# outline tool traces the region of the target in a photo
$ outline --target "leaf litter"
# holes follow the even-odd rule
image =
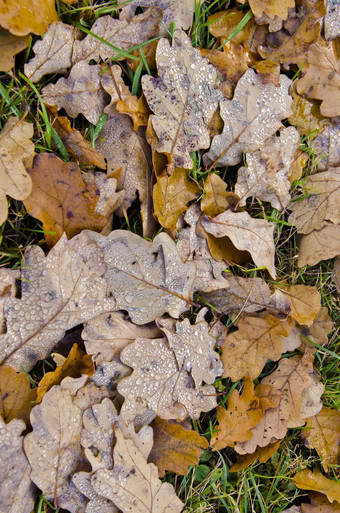
[[[1,512],[31,513],[38,488],[53,505],[73,513],[174,513],[184,510],[177,486],[161,480],[167,470],[184,476],[208,449],[231,451],[231,471],[244,468],[259,457],[263,463],[276,452],[288,429],[301,428],[301,441],[318,453],[324,473],[304,468],[293,477],[298,488],[319,492],[296,509],[303,512],[340,503],[340,487],[330,474],[339,458],[339,412],[321,402],[324,386],[313,363],[317,347],[326,347],[333,324],[316,288],[279,279],[277,212],[286,216],[285,224],[299,233],[298,265],[311,266],[340,254],[339,169],[338,145],[340,92],[339,88],[338,7],[333,1],[249,2],[248,24],[243,25],[244,7],[237,6],[210,16],[207,26],[214,43],[203,49],[188,35],[195,9],[193,2],[134,0],[117,8],[117,17],[100,15],[83,37],[79,28],[59,20],[51,2],[20,2],[20,11],[0,0],[3,28],[10,33],[0,38],[6,52],[0,63],[6,71],[14,66],[14,56],[28,44],[28,33],[43,34],[32,46],[34,54],[24,67],[26,77],[38,86],[43,77],[42,97],[55,144],[46,153],[36,141],[37,126],[17,116],[9,116],[0,134],[0,222],[8,217],[7,196],[23,201],[29,214],[41,220],[46,240],[25,250],[20,272],[3,267],[0,274],[0,405]],[[30,388],[36,365],[53,353],[59,365]],[[309,137],[318,164],[306,177],[300,137]],[[198,433],[200,416],[217,408],[209,431]],[[76,327],[81,347],[64,342]],[[301,67],[294,82],[284,73]],[[231,382],[235,383],[226,403],[217,398],[230,390]],[[129,222],[136,211],[140,219],[133,229]],[[272,215],[266,216],[263,204],[272,206]],[[83,125],[90,122],[91,143]],[[332,278],[338,288],[337,263]],[[62,160],[56,155],[63,146]]]

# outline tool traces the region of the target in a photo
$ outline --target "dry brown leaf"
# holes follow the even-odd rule
[[[321,411],[315,416],[308,419],[305,428],[301,433],[307,447],[316,450],[321,460],[323,468],[326,472],[328,471],[330,466],[338,464],[340,449],[340,412],[324,406]]]
[[[270,313],[279,317],[286,317],[290,312],[290,301],[281,291],[277,290],[272,294],[266,282],[259,278],[245,278],[234,276],[230,273],[225,275],[228,281],[229,285],[228,289],[222,289],[207,293],[202,294],[202,297],[215,307],[222,313],[227,314],[240,311],[250,313],[265,309]]]
[[[3,419],[7,423],[16,417],[24,420],[27,425],[29,422],[29,415],[37,396],[37,389],[31,389],[29,380],[24,372],[17,372],[9,366],[4,366],[0,368],[0,413]]]
[[[22,284],[21,299],[7,298],[5,313],[7,332],[0,336],[1,358],[0,365],[8,364],[20,371],[22,364],[28,372],[39,359],[44,359],[67,330],[102,313],[114,310],[116,302],[108,294],[106,281],[103,277],[106,270],[101,250],[87,238],[84,231],[69,242],[64,235],[45,258],[43,251],[37,246],[30,246],[25,253],[25,263],[21,273]]]
[[[215,389],[211,384],[196,387],[190,374],[183,368],[179,368],[174,352],[169,347],[166,339],[147,339],[139,338],[123,350],[120,357],[121,361],[134,369],[132,375],[121,380],[118,384],[118,391],[125,399],[120,414],[125,423],[133,421],[136,415],[143,415],[149,408],[158,416],[167,420],[183,420],[189,415],[196,420],[202,411],[209,411],[216,406]]]
[[[180,214],[186,211],[188,203],[198,197],[200,190],[196,183],[188,180],[188,174],[186,169],[175,168],[169,177],[166,171],[161,176],[157,177],[157,181],[153,189],[154,214],[161,225],[172,233],[176,232],[176,225]]]
[[[67,79],[63,78],[59,79],[56,84],[49,84],[42,89],[42,96],[45,103],[50,106],[57,106],[58,110],[64,108],[69,116],[75,118],[79,113],[83,114],[89,122],[95,125],[97,124],[105,106],[107,104],[104,90],[101,85],[100,69],[100,65],[90,65],[85,61],[80,61],[73,66]]]
[[[191,39],[182,31],[174,31],[171,47],[167,39],[162,39],[158,42],[156,57],[158,77],[153,77],[146,75],[142,77],[142,85],[144,94],[149,106],[154,113],[151,117],[152,124],[158,138],[157,151],[167,154],[170,170],[176,167],[188,169],[192,169],[193,163],[190,153],[203,148],[208,148],[210,144],[210,138],[208,126],[218,106],[218,100],[222,94],[214,88],[217,75],[216,69],[201,57],[199,50],[192,47]]]
[[[214,217],[224,212],[230,208],[235,208],[239,201],[239,197],[235,194],[227,191],[227,184],[220,176],[214,173],[208,175],[204,185],[205,194],[201,201],[201,209],[204,214],[210,217]]]
[[[168,29],[173,22],[176,28],[182,28],[186,31],[191,25],[195,8],[195,4],[194,0],[174,0],[170,2],[167,0],[133,0],[129,3],[125,3],[125,0],[119,0],[117,4],[123,4],[120,14],[120,19],[130,19],[135,12],[137,7],[159,7],[163,12],[163,23]]]
[[[335,224],[340,224],[340,211],[339,207],[340,199],[340,167],[336,168],[331,168],[324,172],[307,177],[304,187],[304,192],[309,195],[305,198],[292,204],[288,207],[292,212],[288,219],[297,229],[298,233],[308,234],[314,230],[320,230],[330,221]]]
[[[23,438],[21,434],[26,428],[24,421],[20,419],[13,419],[10,423],[6,425],[0,415],[0,511],[4,513],[30,513],[34,506],[36,491],[35,487],[31,480],[30,475],[31,469],[23,448]]]
[[[280,84],[280,66],[278,62],[267,59],[268,60],[258,61],[252,66],[261,76],[264,84],[271,82],[278,88]]]
[[[175,354],[179,369],[184,370],[191,374],[197,388],[204,382],[208,384],[213,384],[217,377],[221,376],[223,372],[223,366],[218,353],[213,350],[217,343],[216,338],[209,333],[210,326],[203,318],[202,320],[197,317],[196,324],[191,326],[189,319],[185,319],[177,322],[172,319],[161,318],[157,320],[157,324],[167,337],[169,346]]]
[[[327,133],[327,127],[330,123],[330,120],[321,116],[319,108],[316,101],[304,98],[296,92],[296,80],[291,88],[291,94],[293,99],[292,108],[292,112],[288,119],[288,120],[291,125],[295,125],[301,136],[308,134],[311,139],[315,139],[324,129]],[[325,142],[323,137],[324,144],[328,147],[329,141]],[[315,148],[315,142],[313,141],[312,147]],[[327,169],[325,168],[321,168],[319,165],[319,169]],[[321,153],[325,153],[323,150]]]
[[[18,269],[14,270],[6,268],[1,268],[0,271],[0,334],[6,333],[6,323],[4,315],[4,308],[5,302],[7,297],[15,297],[19,294],[19,290],[18,281],[20,277],[20,272]]]
[[[285,288],[282,292],[288,297],[291,303],[291,317],[301,325],[311,326],[314,320],[318,314],[321,308],[321,296],[317,289],[311,286],[301,285],[294,285]]]
[[[325,496],[319,493],[315,492],[309,492],[309,497],[312,503],[308,504],[304,504],[306,503],[301,504],[301,513],[340,513],[340,504],[335,502],[331,504]]]
[[[288,18],[288,12],[289,8],[295,7],[295,0],[286,0],[282,1],[274,0],[249,0],[249,4],[252,11],[255,17],[261,17],[264,13],[270,18],[274,18],[276,16],[284,20]]]
[[[247,454],[240,456],[238,460],[235,464],[230,467],[230,472],[238,472],[246,468],[257,459],[259,459],[259,463],[264,463],[270,459],[272,455],[276,453],[281,442],[282,441],[278,441],[263,448],[259,446],[255,451],[255,452],[251,454]]]
[[[129,89],[125,84],[121,76],[122,72],[121,66],[117,65],[113,66],[109,64],[109,71],[105,73],[101,74],[101,84],[103,88],[111,97],[111,103],[104,108],[104,112],[109,115],[114,115],[116,112],[116,105],[118,101],[126,100],[128,98],[132,96]]]
[[[209,152],[204,155],[204,163],[212,167],[221,167],[237,164],[241,160],[243,152],[251,152],[257,150],[267,138],[274,134],[281,126],[281,120],[289,116],[292,100],[288,93],[291,82],[285,75],[280,75],[280,88],[276,87],[273,83],[263,84],[261,76],[257,75],[254,70],[249,69],[243,75],[236,86],[233,101],[225,98],[220,101],[220,113],[225,124],[222,134],[214,137]]]
[[[310,326],[308,328],[307,326],[299,327],[299,335],[301,334],[300,340],[303,348],[307,347],[309,351],[316,352],[316,347],[311,343],[306,339],[308,339],[324,347],[328,342],[328,336],[334,328],[334,324],[331,318],[328,313],[328,307],[322,307]]]
[[[11,117],[7,121],[3,129],[0,133],[0,225],[6,220],[8,213],[6,194],[18,200],[24,200],[31,192],[32,182],[24,167],[31,167],[34,154],[34,145],[31,140],[34,129],[32,124],[15,117]]]
[[[331,222],[325,222],[324,226],[319,230],[314,230],[310,233],[306,235],[303,235],[299,244],[299,254],[298,263],[300,267],[307,265],[317,265],[320,261],[330,259],[340,254],[340,226],[332,224]]]
[[[158,475],[160,478],[164,476],[166,470],[185,476],[188,472],[188,467],[197,464],[202,453],[209,445],[206,439],[193,430],[186,430],[180,424],[170,423],[157,417],[151,424],[154,435],[154,443],[152,449],[148,458],[148,462],[154,463],[158,469]]]
[[[76,344],[74,344],[67,358],[63,364],[58,366],[54,371],[46,373],[40,381],[38,385],[36,403],[40,403],[43,397],[52,386],[59,385],[64,378],[68,376],[73,378],[77,378],[84,374],[91,376],[93,375],[95,369],[93,364],[92,357],[88,355]]]
[[[312,490],[326,495],[328,500],[332,503],[335,501],[340,503],[340,485],[337,481],[326,478],[323,474],[316,469],[313,469],[313,471],[306,469],[296,474],[293,478],[296,486],[301,489],[306,490]]]
[[[243,389],[241,396],[236,389],[231,394],[228,400],[227,410],[220,406],[217,407],[216,416],[218,423],[218,427],[211,440],[210,444],[214,450],[220,450],[226,447],[234,447],[235,442],[243,442],[250,439],[253,435],[251,429],[255,427],[263,415],[263,411],[261,407],[259,398],[254,393],[254,386],[251,378],[246,376]]]
[[[243,316],[238,323],[238,330],[227,337],[222,344],[222,359],[224,367],[223,377],[230,377],[234,383],[243,377],[249,376],[253,379],[257,378],[268,360],[276,361],[281,357],[283,350],[282,336],[288,336],[294,325],[293,320],[282,321],[271,315],[267,315],[265,318],[257,317]]]
[[[50,23],[58,21],[58,16],[55,9],[55,0],[22,0],[19,7],[17,0],[0,0],[0,12],[1,26],[13,34],[19,36],[23,36],[32,33],[40,35],[44,33],[48,27]]]
[[[318,170],[327,170],[331,167],[336,167],[340,166],[340,122],[335,122],[330,125],[329,124],[323,128],[323,131],[313,140],[312,147],[315,153],[318,158]]]
[[[323,404],[321,398],[325,390],[325,386],[321,382],[321,375],[315,368],[310,375],[312,382],[310,386],[304,390],[302,394],[301,409],[300,416],[291,417],[288,421],[287,426],[289,428],[293,428],[302,426],[308,418],[317,415],[321,411]]]
[[[340,257],[338,256],[334,261],[334,266],[332,274],[332,280],[334,284],[339,295],[340,295]]]
[[[267,139],[263,147],[252,153],[246,153],[247,167],[241,167],[238,171],[238,178],[235,187],[235,191],[241,199],[238,205],[245,206],[247,197],[255,197],[263,201],[267,201],[271,203],[272,207],[280,211],[287,207],[291,199],[289,191],[291,185],[289,180],[290,170],[295,157],[295,153],[300,143],[300,137],[298,131],[293,127],[289,127],[283,129],[280,133],[280,137],[271,137]]]
[[[340,9],[339,4],[337,4],[336,0],[328,0],[324,3],[326,3],[326,14],[324,20],[324,28],[326,42],[327,41],[333,40],[340,36]]]
[[[142,95],[138,100],[137,96],[131,95],[122,100],[119,100],[116,105],[116,110],[121,113],[126,114],[132,119],[133,123],[133,127],[136,132],[140,126],[147,126],[148,122],[149,116],[151,112],[146,102],[144,95]]]
[[[124,230],[114,230],[107,238],[93,232],[86,232],[89,239],[97,244],[104,252],[104,260],[108,267],[105,275],[108,289],[117,302],[117,309],[128,311],[132,322],[139,324],[145,324],[152,321],[167,312],[174,318],[178,318],[180,314],[186,310],[191,302],[196,268],[193,262],[183,263],[173,240],[165,232],[158,235],[150,242],[131,232]]]
[[[104,228],[108,221],[108,217],[97,213],[97,206],[100,196],[100,191],[94,181],[90,183],[84,183],[80,168],[74,163],[65,163],[53,154],[47,153],[40,153],[35,157],[33,168],[28,171],[33,184],[32,193],[23,201],[30,215],[42,221],[46,240],[50,247],[54,245],[65,232],[69,239],[78,234],[84,229],[89,229],[100,231]],[[122,200],[121,193],[114,193],[118,205]],[[116,180],[111,178],[112,183],[114,188],[116,184]]]
[[[323,116],[330,117],[340,116],[340,59],[339,50],[334,42],[326,43],[321,40],[309,48],[307,60],[308,64],[307,70],[303,77],[298,80],[296,87],[299,94],[309,98],[315,98],[321,101],[320,111]]]
[[[117,440],[113,454],[115,464],[113,470],[109,470],[104,468],[98,469],[92,478],[91,483],[94,489],[97,493],[113,502],[124,513],[128,513],[132,511],[137,511],[140,513],[178,513],[182,511],[184,505],[176,496],[173,486],[168,483],[162,483],[158,478],[157,467],[152,463],[147,463],[147,458],[135,444],[132,440],[124,438],[122,431],[118,428],[115,433]],[[152,429],[149,434],[152,442]]]
[[[16,36],[6,32],[0,34],[0,71],[8,71],[14,66],[15,62],[15,55],[19,53],[26,48],[29,44],[30,40],[30,36]]]
[[[81,34],[80,30],[71,25],[60,22],[50,24],[42,40],[35,41],[33,48],[35,55],[24,67],[26,76],[33,82],[39,81],[45,74],[56,73],[65,73],[68,68],[72,66],[72,60],[73,44],[75,40],[80,38]]]
[[[235,212],[229,210],[211,219],[204,217],[202,220],[202,226],[207,232],[218,238],[227,236],[238,250],[248,251],[251,255],[256,266],[261,267],[266,267],[275,280],[276,274],[274,263],[275,250],[273,236],[274,226],[265,219],[259,219],[251,218],[247,212]]]

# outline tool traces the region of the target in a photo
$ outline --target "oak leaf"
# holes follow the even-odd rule
[[[16,36],[9,33],[0,33],[0,71],[8,71],[14,66],[15,62],[15,55],[19,53],[26,48],[29,44],[30,40],[30,36]]]
[[[328,307],[322,307],[310,326],[300,326],[298,331],[299,331],[302,348],[307,347],[309,352],[315,352],[317,348],[313,345],[313,341],[314,342],[319,345],[323,346],[327,345],[328,341],[328,336],[332,331],[334,327],[334,323],[328,313]]]
[[[204,185],[205,194],[201,201],[201,209],[204,214],[210,217],[214,217],[222,213],[231,208],[235,208],[239,201],[238,195],[228,191],[226,182],[218,175],[214,173],[210,173],[207,178]]]
[[[149,116],[151,112],[146,102],[144,95],[142,95],[139,99],[134,95],[130,95],[123,100],[119,100],[116,105],[116,110],[121,113],[126,114],[132,119],[133,123],[133,127],[136,132],[140,126],[147,126],[148,122]]]
[[[317,289],[311,286],[301,285],[294,285],[286,288],[282,291],[289,299],[291,303],[291,315],[295,321],[296,321],[301,325],[311,326],[314,320],[318,314],[321,308],[321,296]]]
[[[132,375],[121,380],[118,384],[117,388],[119,392],[125,399],[120,414],[124,422],[130,422],[138,415],[142,415],[149,408],[158,416],[166,420],[184,420],[188,414],[196,420],[202,411],[209,411],[216,406],[215,389],[211,384],[196,387],[192,377],[184,368],[179,367],[174,352],[169,348],[166,339],[147,339],[139,338],[123,350],[120,357],[121,361],[134,369]]]
[[[3,419],[7,423],[16,417],[24,420],[27,425],[29,422],[29,415],[36,399],[37,393],[37,389],[31,389],[30,382],[28,378],[24,372],[17,372],[9,366],[4,366],[0,368],[0,413]]]
[[[33,125],[16,117],[10,117],[7,121],[3,129],[0,133],[0,225],[6,220],[8,213],[6,194],[18,200],[24,200],[31,192],[32,186],[32,182],[24,167],[31,167],[34,154],[34,145],[31,139],[33,135]]]
[[[301,506],[301,513],[340,513],[340,504],[335,502],[331,504],[327,498],[323,494],[315,492],[309,492],[308,495],[311,501],[310,504],[302,503]]]
[[[158,475],[160,478],[164,476],[166,470],[185,476],[188,472],[188,467],[197,464],[202,453],[209,445],[206,439],[195,431],[184,429],[181,424],[171,423],[157,417],[152,423],[154,438],[154,443],[148,458],[148,462],[154,463],[158,469]]]
[[[280,88],[276,87],[273,83],[263,84],[262,78],[249,68],[240,79],[235,89],[233,100],[229,100],[225,98],[220,101],[220,114],[225,123],[222,134],[214,137],[209,152],[204,155],[203,160],[206,166],[219,167],[236,164],[241,160],[243,151],[250,152],[257,150],[267,138],[274,134],[281,126],[281,120],[289,116],[292,100],[288,93],[291,82],[285,75],[280,75]]]
[[[340,36],[340,8],[336,1],[337,0],[327,0],[326,5],[326,12],[324,20],[324,28],[326,42],[327,41],[333,40]]]
[[[230,395],[228,401],[227,409],[220,406],[217,407],[216,416],[218,423],[218,427],[211,440],[210,444],[214,450],[220,450],[226,447],[234,447],[235,442],[243,442],[250,439],[253,435],[251,429],[255,427],[261,418],[263,414],[261,407],[259,398],[254,394],[254,386],[250,377],[246,377],[242,394],[235,390]]]
[[[313,471],[306,469],[296,474],[293,478],[296,486],[301,489],[308,490],[312,490],[326,495],[328,500],[332,503],[335,501],[340,503],[340,485],[337,481],[326,478],[323,474],[316,469],[313,469]]]
[[[238,472],[246,468],[257,459],[259,460],[259,463],[264,463],[270,459],[272,455],[276,453],[281,442],[279,441],[274,443],[270,444],[264,448],[260,447],[257,448],[254,453],[246,454],[239,457],[237,462],[230,467],[230,472]]]
[[[6,321],[4,315],[4,308],[5,302],[7,297],[15,297],[19,294],[19,290],[18,281],[20,277],[20,272],[18,269],[14,270],[6,268],[1,268],[0,271],[0,334],[6,333]]]
[[[305,420],[316,415],[321,411],[323,404],[321,398],[325,390],[325,386],[321,382],[321,376],[319,372],[315,369],[310,374],[312,381],[309,387],[304,390],[302,395],[301,408],[300,415],[290,418],[287,424],[287,428],[293,428],[302,426],[305,422]]]
[[[243,316],[238,323],[238,330],[227,337],[222,344],[222,359],[224,367],[223,377],[230,377],[234,383],[243,377],[248,376],[253,379],[257,378],[268,360],[277,361],[281,356],[283,351],[282,336],[288,336],[294,325],[294,321],[289,320],[282,321],[270,314],[263,318],[259,317]]]
[[[172,47],[167,39],[160,39],[157,48],[156,57],[158,77],[142,76],[142,83],[143,91],[150,108],[155,113],[150,118],[158,139],[156,150],[167,155],[171,171],[175,167],[190,169],[194,166],[190,153],[203,148],[209,148],[210,138],[208,126],[218,106],[219,91],[214,88],[217,75],[216,69],[201,57],[199,50],[193,48],[190,38],[182,31],[176,30],[172,39]]]
[[[288,12],[289,8],[295,7],[295,0],[286,0],[282,2],[273,0],[250,0],[249,3],[251,9],[255,17],[260,17],[264,14],[268,15],[270,19],[276,16],[284,20],[288,18]]]
[[[329,124],[324,127],[322,131],[314,140],[312,144],[312,147],[318,159],[318,171],[325,171],[329,168],[340,166],[340,123],[335,122],[330,125]]]
[[[278,62],[268,59],[256,62],[252,67],[256,70],[257,73],[261,75],[264,84],[271,82],[278,88],[280,84],[280,65]]]
[[[330,259],[340,254],[340,226],[329,222],[325,222],[323,227],[319,230],[312,230],[308,235],[303,235],[299,244],[299,252],[298,263],[300,267],[307,265],[317,265],[320,261]]]
[[[116,65],[113,66],[109,65],[109,71],[101,75],[101,84],[103,88],[111,97],[111,103],[104,108],[104,112],[109,115],[114,115],[116,112],[116,105],[118,101],[125,100],[131,96],[130,90],[125,84],[121,76],[122,70],[120,66]]]
[[[23,36],[32,33],[40,35],[44,33],[48,27],[50,23],[58,21],[58,17],[55,8],[55,4],[54,0],[22,0],[20,3],[20,9],[16,0],[0,0],[0,10],[1,26],[13,34],[19,36]]]
[[[133,0],[126,5],[125,0],[119,0],[117,4],[123,4],[120,14],[120,19],[130,19],[133,14],[134,14],[137,7],[159,7],[163,12],[163,22],[166,27],[170,29],[170,25],[173,23],[176,28],[182,28],[186,30],[191,26],[196,3],[192,0],[173,0],[169,2],[168,0]]]
[[[204,217],[202,220],[202,225],[207,232],[218,238],[227,236],[232,242],[237,249],[250,252],[255,264],[260,267],[266,267],[275,280],[276,274],[274,263],[275,250],[273,236],[274,226],[265,219],[257,219],[251,218],[247,212],[235,212],[229,210],[211,219]]]
[[[107,285],[104,275],[106,270],[101,250],[86,237],[83,232],[68,242],[64,235],[46,257],[38,246],[30,246],[25,253],[25,264],[21,272],[22,285],[21,299],[8,298],[5,307],[5,313],[7,332],[0,336],[1,358],[1,365],[8,364],[20,371],[22,364],[28,372],[37,361],[49,355],[56,342],[60,340],[67,330],[101,313],[115,310],[115,301],[108,296]]]
[[[340,257],[337,257],[334,261],[334,266],[332,274],[332,280],[339,295],[340,295]]]
[[[9,424],[5,424],[0,415],[0,511],[4,513],[30,513],[34,506],[36,491],[35,487],[31,480],[30,475],[31,469],[23,448],[23,438],[21,434],[26,428],[24,421],[21,419],[13,419]]]
[[[312,144],[313,150],[315,147],[315,139],[325,131],[327,134],[327,127],[330,123],[330,120],[325,118],[321,115],[316,101],[302,97],[296,91],[296,87],[297,81],[294,82],[291,88],[291,94],[293,99],[292,108],[292,112],[289,117],[288,120],[290,124],[295,126],[301,135],[305,135],[310,134],[311,139],[313,140]],[[324,161],[323,160],[319,163],[319,170],[323,170],[330,166],[320,167],[320,164]],[[324,137],[323,139],[323,144],[328,147],[329,141],[326,142]],[[326,152],[320,148],[320,154],[318,153],[319,159],[321,154]],[[317,145],[320,147],[321,143]],[[334,164],[335,167],[338,164]]]
[[[301,434],[307,447],[315,449],[321,459],[323,468],[327,472],[331,465],[337,465],[339,456],[340,447],[340,412],[324,406],[319,413],[313,417],[307,419],[306,428]]]

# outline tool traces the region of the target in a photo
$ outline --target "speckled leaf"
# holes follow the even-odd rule
[[[13,419],[10,423],[6,425],[0,415],[0,511],[4,513],[30,513],[34,506],[36,491],[35,487],[31,480],[30,475],[31,469],[23,448],[23,438],[21,434],[26,428],[24,420],[18,419]]]
[[[13,34],[19,36],[28,35],[26,34],[32,33],[40,35],[44,33],[48,27],[50,23],[58,21],[58,16],[55,9],[55,0],[21,0],[19,6],[17,0],[0,0],[0,12],[1,26]]]
[[[148,464],[146,458],[136,446],[132,440],[124,438],[120,429],[116,429],[117,442],[114,451],[114,459],[115,465],[113,470],[103,469],[99,469],[92,478],[91,483],[96,492],[112,501],[124,513],[128,513],[132,511],[138,511],[138,513],[178,513],[182,511],[184,505],[176,496],[173,486],[168,483],[162,483],[158,478],[157,467],[152,463]],[[151,429],[149,435],[152,441],[152,433]]]
[[[205,217],[202,220],[202,225],[207,232],[218,238],[227,236],[239,250],[248,251],[251,255],[255,263],[259,267],[266,267],[273,278],[275,279],[276,275],[274,263],[275,249],[273,237],[274,226],[265,219],[257,219],[253,218],[246,212],[235,212],[228,210],[212,219]]]
[[[145,324],[152,321],[167,311],[173,318],[178,318],[181,313],[187,309],[192,300],[193,286],[195,275],[195,264],[191,262],[183,263],[180,257],[175,244],[167,234],[161,233],[151,242],[131,232],[124,230],[115,230],[107,238],[93,232],[87,232],[88,237],[94,242],[101,247],[104,253],[104,260],[108,267],[105,275],[109,290],[117,302],[117,309],[127,310],[133,323],[139,324]]]
[[[193,168],[193,163],[190,153],[209,146],[210,138],[208,126],[218,106],[219,91],[214,89],[217,73],[216,69],[201,57],[199,50],[193,48],[190,38],[182,31],[176,30],[173,36],[171,47],[167,39],[162,39],[158,42],[156,57],[158,77],[153,77],[146,75],[142,77],[142,86],[145,97],[154,114],[151,118],[153,127],[158,138],[157,151],[166,154],[168,158],[170,169],[177,167],[188,169]]]
[[[340,485],[337,481],[327,478],[316,469],[311,470],[305,469],[294,476],[294,481],[296,486],[301,489],[306,490],[312,490],[326,495],[328,500],[332,503],[335,501],[340,504]]]
[[[337,2],[337,0],[326,0],[326,14],[324,20],[324,25],[325,37],[326,41],[333,40],[340,36],[340,6]]]
[[[325,171],[331,167],[336,167],[340,166],[340,123],[335,122],[332,124],[324,127],[321,133],[316,137],[312,143],[312,147],[316,154],[316,157],[318,157],[318,171]]]
[[[162,318],[157,321],[157,324],[167,337],[170,348],[174,351],[179,369],[184,369],[192,375],[197,388],[204,382],[208,384],[213,384],[217,377],[221,376],[223,372],[223,366],[219,356],[214,350],[216,343],[216,338],[209,333],[209,324],[204,320],[199,320],[195,325],[191,325],[189,319],[185,319],[177,322],[172,319]]]
[[[30,36],[15,36],[11,34],[6,32],[0,34],[0,71],[8,71],[14,66],[15,62],[15,55],[19,53],[26,48],[29,44],[30,40]]]
[[[168,29],[173,22],[176,28],[182,28],[186,30],[191,26],[195,5],[194,0],[133,0],[129,3],[125,3],[125,0],[119,0],[117,4],[123,4],[120,14],[120,19],[130,19],[138,7],[158,7],[162,9],[163,13],[163,22]]]
[[[63,78],[59,79],[56,84],[49,84],[42,89],[42,96],[45,103],[52,106],[56,105],[58,109],[64,108],[69,116],[76,118],[80,113],[84,115],[89,122],[95,125],[97,124],[107,102],[106,101],[105,93],[101,85],[99,72],[101,68],[99,65],[90,65],[85,61],[80,61],[72,67],[71,71],[67,79]]]
[[[30,382],[28,378],[24,372],[17,372],[9,366],[4,366],[0,368],[0,413],[3,419],[7,423],[16,417],[24,420],[27,425],[29,422],[29,415],[36,399],[37,394],[36,389],[31,389]]]
[[[38,82],[45,74],[58,73],[64,73],[72,64],[72,60],[73,44],[75,40],[80,38],[81,33],[78,29],[71,25],[60,22],[55,22],[49,26],[42,40],[36,41],[33,47],[35,55],[24,67],[26,76],[33,82]]]
[[[235,187],[235,191],[241,198],[239,205],[244,206],[248,197],[255,197],[263,201],[267,201],[271,203],[272,207],[280,211],[287,207],[291,198],[289,192],[290,186],[290,182],[289,178],[291,166],[294,160],[296,151],[300,143],[300,137],[298,131],[293,127],[289,127],[282,130],[279,137],[270,137],[260,149],[255,152],[246,154],[247,163],[247,167],[241,167],[238,171],[238,179]]]
[[[174,352],[169,347],[166,339],[144,339],[140,338],[123,350],[121,354],[121,361],[134,369],[132,375],[120,381],[118,385],[118,391],[125,399],[120,415],[125,422],[132,421],[136,415],[142,414],[149,408],[158,416],[167,420],[184,420],[188,414],[196,420],[202,411],[209,411],[216,406],[215,388],[210,385],[196,387],[190,374],[183,368],[179,368]]]
[[[0,271],[0,334],[6,333],[6,322],[3,311],[5,302],[7,297],[15,297],[19,294],[19,290],[18,281],[20,277],[20,272],[18,269],[14,270],[6,268],[1,268]]]
[[[227,336],[222,345],[222,359],[224,367],[223,377],[230,377],[234,383],[247,375],[253,379],[258,378],[268,359],[276,362],[280,358],[283,351],[282,336],[287,337],[294,326],[294,322],[290,320],[283,321],[271,315],[267,315],[266,318],[246,316],[241,317],[238,323],[238,330]]]
[[[22,364],[28,372],[38,360],[47,357],[54,346],[63,336],[67,330],[101,313],[115,310],[115,300],[108,297],[107,284],[103,276],[106,270],[101,250],[82,233],[68,241],[64,235],[46,257],[38,246],[30,246],[25,253],[25,263],[22,269],[22,299],[8,298],[5,307],[7,332],[0,336],[1,364],[8,364],[20,371]]]
[[[223,99],[220,103],[220,112],[225,124],[222,134],[214,137],[210,150],[203,158],[205,164],[220,167],[237,164],[241,160],[243,152],[251,152],[257,150],[267,138],[274,134],[281,126],[281,120],[289,116],[292,99],[287,92],[292,82],[284,75],[280,75],[280,87],[276,87],[273,83],[263,84],[261,76],[257,75],[254,70],[249,69],[244,74],[236,86],[233,100]]]
[[[314,230],[310,233],[306,235],[303,235],[299,244],[299,252],[298,263],[300,267],[307,265],[311,265],[312,266],[318,264],[320,261],[330,259],[340,254],[340,226],[327,221],[321,230]]]
[[[32,182],[24,167],[31,167],[34,154],[34,145],[31,140],[34,129],[32,124],[15,117],[11,117],[7,121],[3,129],[0,133],[0,225],[6,220],[8,213],[6,194],[18,200],[23,200],[30,194],[32,187]]]

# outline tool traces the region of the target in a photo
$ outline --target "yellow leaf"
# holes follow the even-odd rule
[[[59,20],[55,8],[55,0],[20,0],[20,4],[17,0],[0,0],[0,17],[2,27],[6,29],[13,34],[19,36],[23,36],[32,33],[40,35],[44,33],[47,29],[49,24]]]
[[[301,489],[307,490],[311,490],[322,493],[327,496],[328,499],[332,504],[334,500],[340,504],[340,485],[337,481],[326,478],[323,474],[316,469],[313,469],[313,471],[307,469],[297,473],[294,477],[294,481],[296,486]]]
[[[29,420],[29,415],[36,397],[36,389],[31,389],[29,380],[24,372],[17,373],[11,366],[3,366],[0,370],[0,413],[6,423],[10,422],[12,419],[17,418],[23,419],[27,424]]]
[[[297,322],[302,325],[311,326],[321,308],[321,297],[319,292],[314,287],[301,285],[288,286],[285,290],[282,290],[289,298],[291,302],[291,317]]]
[[[23,50],[28,46],[30,40],[30,36],[24,36],[20,37],[12,35],[8,33],[0,33],[0,71],[9,71],[14,65],[15,61],[14,56]]]

